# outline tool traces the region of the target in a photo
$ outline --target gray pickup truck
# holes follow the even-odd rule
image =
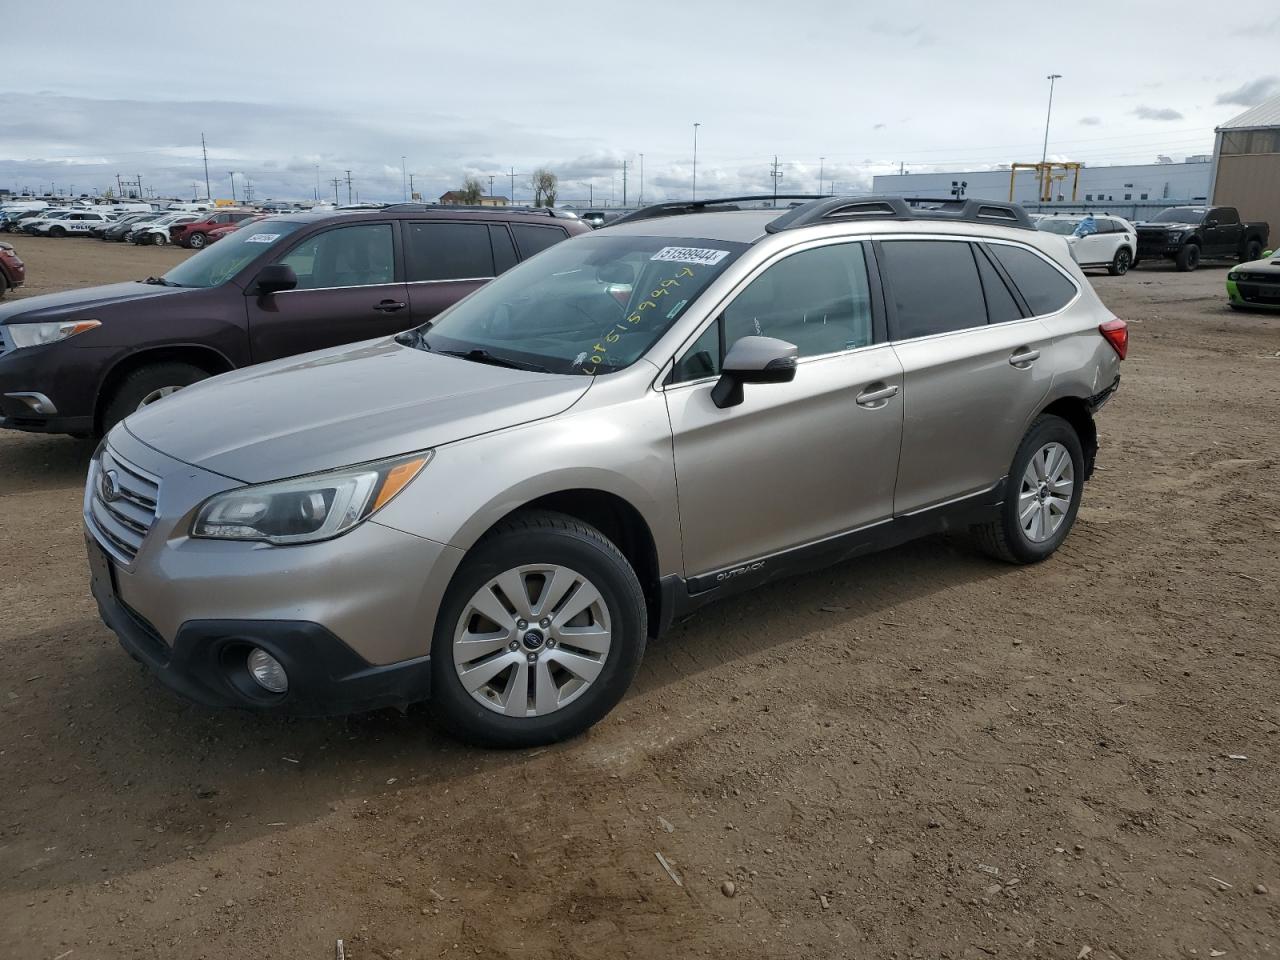
[[[1235,207],[1178,206],[1163,210],[1149,221],[1136,224],[1138,251],[1134,267],[1142,260],[1162,258],[1174,261],[1179,272],[1195,270],[1203,259],[1223,259],[1239,262],[1248,262],[1260,258],[1269,240],[1269,228],[1266,222],[1243,222]]]

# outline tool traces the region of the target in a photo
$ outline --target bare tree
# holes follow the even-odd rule
[[[545,168],[540,168],[531,175],[531,183],[534,193],[534,207],[550,207],[554,206],[558,193],[558,177],[553,173]]]
[[[472,176],[467,176],[459,192],[461,195],[462,203],[466,205],[475,205],[479,203],[484,194],[482,185],[476,177]]]

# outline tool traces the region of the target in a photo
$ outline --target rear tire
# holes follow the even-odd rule
[[[1014,564],[1038,563],[1052,555],[1065,539],[1077,515],[1083,489],[1085,464],[1080,440],[1071,424],[1058,416],[1046,414],[1036,419],[1021,442],[1010,467],[1004,500],[997,520],[972,528],[979,546],[992,557]],[[1041,526],[1028,529],[1027,518],[1034,524],[1038,512]],[[1069,490],[1063,487],[1063,480],[1070,481]],[[1061,501],[1064,494],[1068,498],[1065,506]],[[1064,453],[1070,462],[1059,459]]]
[[[1187,272],[1194,271],[1200,264],[1200,247],[1195,244],[1185,244],[1178,252],[1175,258],[1176,269],[1181,272]]]
[[[142,407],[210,376],[207,371],[192,364],[174,361],[165,361],[144,366],[128,374],[118,386],[103,409],[101,420],[101,433],[106,434],[119,422]]]
[[[65,237],[67,234],[65,228],[58,226],[52,226],[49,231],[49,236],[59,238]]]
[[[1111,276],[1121,276],[1127,273],[1134,263],[1131,253],[1127,247],[1123,247],[1117,251],[1108,269]]]
[[[560,741],[580,734],[604,717],[623,697],[638,670],[647,640],[646,604],[639,580],[621,551],[598,530],[562,513],[528,510],[502,521],[469,552],[454,576],[438,614],[432,645],[432,689],[434,704],[448,730],[463,740],[491,747],[526,748]],[[591,647],[574,645],[573,630],[602,630],[604,652],[582,657]],[[577,614],[569,610],[584,587],[593,587],[599,602]],[[555,593],[556,576],[572,584],[559,602],[543,601],[543,590]],[[500,579],[527,592],[511,601],[510,590],[497,583],[505,601],[492,597],[492,588]],[[463,672],[479,678],[478,670],[490,679],[464,686]],[[495,610],[494,620],[483,615],[484,609]],[[557,624],[565,610],[573,614]],[[538,567],[550,574],[542,579]],[[472,646],[464,651],[459,640]],[[590,623],[576,624],[580,616]]]
[[[1262,245],[1259,241],[1255,240],[1249,242],[1246,246],[1244,258],[1241,262],[1250,262],[1261,259],[1263,255],[1263,249]]]

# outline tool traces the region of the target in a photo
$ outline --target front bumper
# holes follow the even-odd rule
[[[97,351],[92,355],[65,342],[14,350],[8,332],[0,324],[0,428],[39,433],[58,433],[87,436],[93,433]],[[25,394],[39,394],[51,400],[53,411],[38,410],[21,397]]]
[[[127,649],[169,687],[188,699],[211,705],[307,715],[341,714],[387,706],[402,706],[428,697],[430,689],[430,647],[437,610],[462,551],[368,521],[333,541],[287,547],[196,539],[187,536],[193,514],[208,496],[241,484],[157,453],[119,426],[109,437],[112,454],[159,480],[155,517],[134,557],[108,556],[109,539],[98,538],[90,507],[97,466],[91,467],[85,501],[85,519],[94,593],[103,619]],[[290,680],[287,693],[275,696],[257,687],[248,674],[243,660],[254,646],[264,648],[284,665]]]
[[[1253,308],[1280,310],[1280,273],[1267,282],[1256,281],[1226,280],[1226,287],[1229,300],[1232,304]]]
[[[1159,257],[1175,257],[1183,245],[1181,240],[1177,241],[1169,241],[1162,237],[1145,238],[1139,235],[1137,243],[1139,259]]]

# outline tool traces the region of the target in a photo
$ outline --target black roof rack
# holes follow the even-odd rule
[[[851,197],[829,197],[799,206],[769,223],[765,229],[771,233],[825,222],[858,219],[895,219],[940,220],[991,223],[1026,229],[1035,229],[1034,224],[1024,209],[1015,203],[977,199],[952,199],[876,196],[855,196]]]
[[[720,198],[711,198],[698,201],[671,201],[650,205],[631,212],[608,223],[610,227],[625,223],[678,215],[705,212],[708,207],[715,207],[725,210],[737,210],[742,209],[739,204],[753,202],[794,201],[798,200],[813,201],[822,199],[822,195],[806,194],[784,195],[762,194]]]
[[[558,211],[553,208],[522,205],[473,205],[414,202],[403,202],[387,205],[384,209],[389,211],[438,210],[482,212],[490,213],[499,212],[510,212],[542,215],[554,218],[573,219],[578,215],[564,211]]]

